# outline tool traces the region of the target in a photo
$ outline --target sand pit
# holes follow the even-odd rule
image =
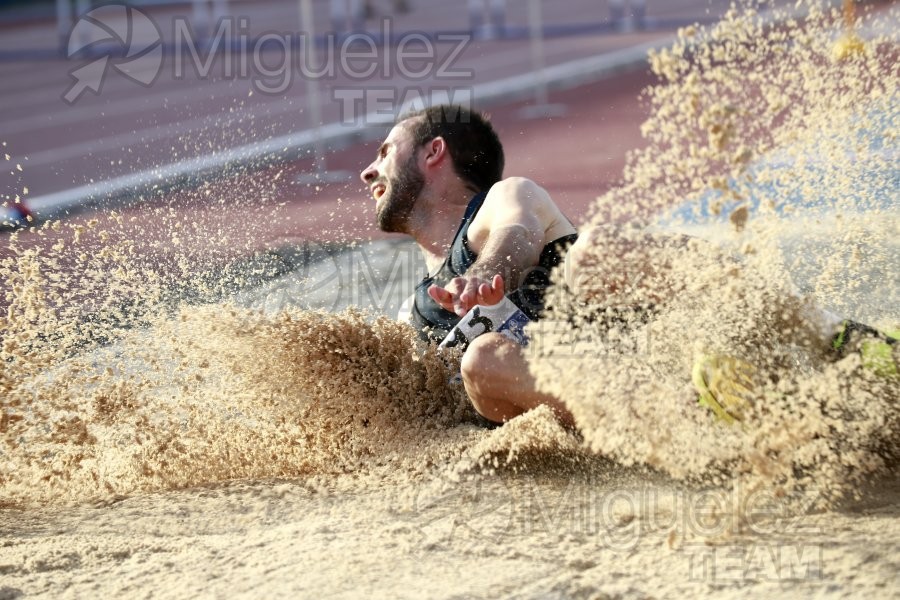
[[[599,304],[581,290],[560,290],[551,316],[533,330],[531,366],[541,386],[560,395],[576,417],[577,432],[566,430],[542,407],[493,430],[484,427],[453,380],[460,357],[421,344],[412,330],[365,306],[392,311],[422,271],[410,244],[384,240],[364,245],[279,248],[239,258],[205,250],[231,235],[227,224],[183,226],[177,211],[158,211],[151,225],[179,243],[141,250],[127,232],[140,225],[111,213],[82,224],[54,223],[11,237],[4,251],[0,447],[0,597],[205,597],[242,596],[607,598],[711,595],[888,597],[896,594],[900,520],[898,379],[873,373],[856,353],[837,360],[817,344],[815,305],[896,328],[898,230],[895,169],[896,74],[896,7],[863,19],[864,52],[835,58],[832,44],[841,34],[839,14],[808,3],[809,19],[770,27],[751,11],[735,10],[713,28],[684,30],[677,45],[650,60],[661,82],[644,96],[653,110],[643,129],[649,146],[631,156],[621,185],[598,199],[592,224],[629,223],[614,232],[627,239],[679,228],[658,216],[681,199],[697,209],[680,226],[705,226],[703,242],[659,247],[652,257],[664,266],[640,286],[624,287]],[[690,369],[698,353],[720,353],[753,364],[757,387],[739,425],[729,426],[698,406]],[[628,275],[632,257],[597,238],[595,284],[609,271]],[[653,291],[678,289],[661,304]]]

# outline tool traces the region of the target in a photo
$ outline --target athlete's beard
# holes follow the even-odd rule
[[[399,171],[398,175],[389,180],[388,192],[377,215],[379,228],[383,231],[397,233],[409,233],[409,222],[415,203],[425,184],[424,176],[418,168],[414,153]]]

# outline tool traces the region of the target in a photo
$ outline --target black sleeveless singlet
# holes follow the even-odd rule
[[[487,192],[482,192],[473,197],[467,207],[460,226],[455,236],[446,259],[435,275],[426,277],[417,285],[411,309],[411,322],[417,329],[422,340],[440,342],[459,321],[459,316],[442,308],[429,296],[427,290],[431,285],[446,286],[450,280],[463,275],[477,259],[477,254],[469,248],[467,238],[469,226],[486,198]],[[521,287],[506,295],[532,320],[538,320],[544,308],[544,296],[550,284],[550,270],[561,262],[565,251],[577,238],[577,234],[570,234],[548,243],[541,252],[538,264],[524,272]]]

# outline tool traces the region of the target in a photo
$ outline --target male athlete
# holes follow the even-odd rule
[[[457,106],[436,106],[401,117],[380,147],[374,161],[360,173],[375,200],[378,225],[383,231],[408,234],[416,241],[424,255],[429,275],[417,286],[409,317],[424,339],[440,342],[474,305],[493,306],[507,296],[532,320],[540,319],[551,269],[565,259],[565,282],[572,287],[582,266],[587,265],[596,232],[577,237],[575,227],[562,213],[545,190],[526,178],[502,178],[504,159],[503,148],[491,124],[479,114]],[[573,418],[561,400],[537,390],[521,345],[497,332],[488,332],[473,339],[463,354],[461,369],[464,386],[476,410],[491,422],[502,423],[541,404],[549,405],[561,422],[573,426]],[[709,370],[724,368],[718,359],[695,364],[694,382],[702,403],[729,423],[741,396],[712,386]],[[613,239],[616,250],[639,264],[646,255],[634,242]],[[631,285],[622,272],[602,277],[601,292]],[[845,335],[856,329],[867,335],[878,333],[862,325],[849,322],[836,340],[844,344]],[[623,271],[641,272],[645,267],[635,263]],[[653,252],[653,239],[646,252]]]
[[[504,159],[503,148],[491,124],[483,116],[458,106],[437,106],[406,115],[395,125],[379,149],[375,160],[360,173],[375,200],[378,224],[381,230],[411,235],[424,254],[429,275],[417,286],[410,318],[424,338],[439,342],[474,305],[494,305],[507,295],[532,319],[539,319],[543,306],[543,292],[549,285],[549,270],[561,261],[567,247],[576,240],[576,231],[545,190],[526,178],[502,178]],[[572,423],[572,418],[560,400],[537,391],[520,345],[496,332],[475,337],[463,355],[461,369],[465,388],[476,410],[491,422],[504,422],[540,404],[548,404],[563,422]]]

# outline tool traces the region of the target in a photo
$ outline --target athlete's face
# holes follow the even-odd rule
[[[424,176],[417,164],[417,154],[406,126],[401,123],[394,127],[379,149],[377,157],[361,174],[362,180],[367,184],[373,197],[376,201],[376,212],[379,228],[387,232],[410,233],[409,228],[410,219],[415,203],[425,184]]]

